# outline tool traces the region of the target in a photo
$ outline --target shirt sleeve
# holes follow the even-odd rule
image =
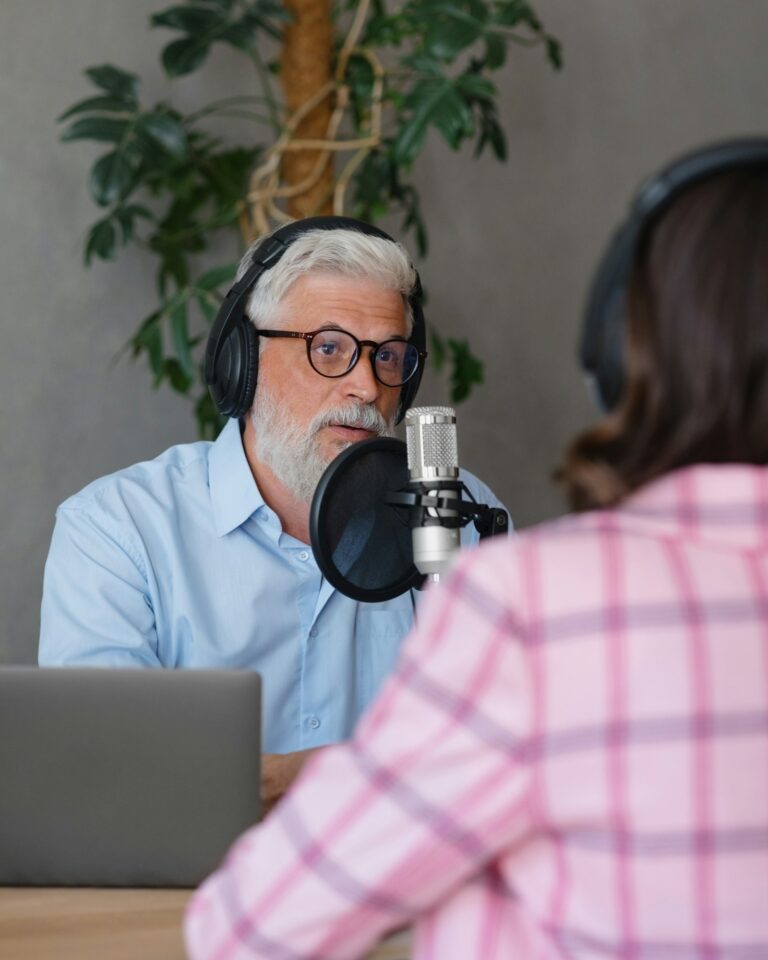
[[[67,507],[59,509],[44,574],[39,651],[40,666],[79,665],[145,667],[159,665],[155,620],[148,589],[144,564],[138,550],[131,545],[124,532],[102,518],[96,519],[86,510]]]
[[[387,932],[407,925],[481,870],[528,829],[530,781],[526,752],[532,713],[528,668],[513,618],[484,583],[487,550],[470,553],[428,600],[416,630],[407,639],[396,671],[348,744],[329,748],[319,755],[271,817],[238,840],[222,867],[205,882],[190,903],[185,922],[187,945],[192,960],[292,957],[359,958]]]

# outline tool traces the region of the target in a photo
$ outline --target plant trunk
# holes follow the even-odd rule
[[[333,34],[331,16],[330,0],[286,0],[285,5],[293,19],[285,28],[280,78],[289,115],[301,107],[326,84],[332,79]],[[334,178],[332,155],[328,154],[319,178],[303,192],[289,199],[287,210],[295,218],[332,213],[332,194]],[[285,152],[282,159],[281,180],[285,186],[295,186],[311,175],[320,154],[317,149]],[[329,95],[300,122],[295,133],[295,139],[325,139],[333,107],[333,96]]]

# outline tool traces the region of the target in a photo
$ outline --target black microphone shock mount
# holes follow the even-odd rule
[[[478,503],[462,481],[444,481],[440,482],[440,494],[448,491],[450,495],[434,496],[436,483],[411,481],[399,490],[387,494],[383,501],[392,507],[409,507],[409,523],[411,527],[437,525],[448,528],[463,528],[472,520],[481,539],[508,533],[509,518],[505,510]],[[440,516],[430,511],[448,510],[456,516]],[[464,493],[470,500],[459,499]],[[410,510],[419,510],[417,514],[410,514]]]

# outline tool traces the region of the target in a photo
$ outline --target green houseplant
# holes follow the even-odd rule
[[[160,54],[164,70],[173,78],[203,69],[210,49],[220,45],[252,62],[257,86],[184,114],[170,103],[142,104],[139,76],[108,63],[84,71],[96,92],[62,113],[62,141],[91,140],[105,144],[105,151],[89,169],[89,191],[101,214],[86,234],[85,265],[96,259],[113,260],[124,247],[137,244],[156,259],[157,306],[140,324],[129,345],[134,356],[146,355],[156,387],[163,382],[193,400],[200,435],[214,437],[221,424],[201,380],[201,357],[207,330],[235,270],[235,262],[201,269],[220,245],[222,231],[239,231],[244,245],[287,218],[343,211],[371,222],[398,211],[421,256],[427,252],[428,238],[417,191],[407,179],[431,128],[455,150],[468,145],[506,159],[505,135],[498,118],[498,94],[489,76],[504,67],[510,46],[541,46],[553,67],[560,68],[560,49],[526,0],[410,0],[390,9],[384,0],[360,0],[334,6],[327,0],[194,0],[154,13],[149,25],[174,32]],[[466,340],[444,339],[432,328],[430,349],[438,369],[448,361],[453,401],[459,402],[482,377],[482,367]],[[206,121],[215,116],[243,120],[243,143],[226,142],[206,130]]]

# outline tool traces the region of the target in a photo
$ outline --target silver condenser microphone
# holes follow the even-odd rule
[[[462,486],[459,476],[455,409],[442,406],[412,408],[405,414],[407,458],[411,490],[415,487],[426,497],[461,501]],[[424,507],[419,510],[412,529],[414,566],[431,580],[438,580],[440,575],[446,572],[460,546],[460,525],[458,511],[442,507]]]

